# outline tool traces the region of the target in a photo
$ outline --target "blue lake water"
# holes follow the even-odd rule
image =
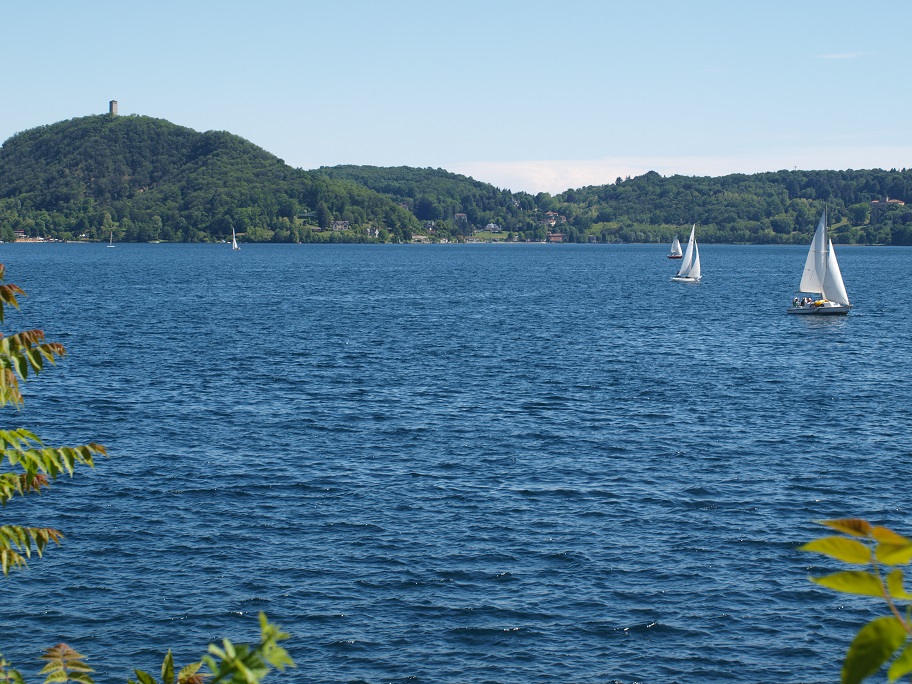
[[[101,441],[112,456],[41,496],[13,501],[0,513],[5,521],[61,528],[67,541],[1,583],[6,608],[0,618],[0,651],[31,676],[42,648],[65,641],[87,655],[101,681],[125,681],[134,666],[156,672],[168,647],[182,665],[201,656],[210,640],[255,640],[261,610],[294,635],[288,646],[299,667],[277,682],[833,682],[854,631],[877,613],[872,602],[821,591],[805,579],[838,567],[795,547],[824,532],[812,520],[858,515],[912,534],[909,506],[912,328],[907,303],[912,277],[912,248],[836,248],[854,311],[847,317],[820,319],[785,315],[804,266],[805,247],[703,245],[704,280],[699,286],[674,283],[666,245],[289,246],[285,245],[116,245],[0,245],[8,278],[30,294],[2,326],[6,332],[37,326],[69,349],[68,359],[26,386],[26,405],[18,415],[7,408],[5,426],[27,425],[52,444]]]

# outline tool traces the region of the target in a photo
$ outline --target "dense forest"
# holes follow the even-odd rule
[[[197,132],[153,117],[98,115],[78,118],[16,134],[0,147],[0,235],[4,241],[25,238],[148,241],[219,241],[229,239],[233,228],[243,240],[289,242],[459,241],[469,239],[544,240],[557,233],[567,242],[664,242],[698,224],[701,242],[807,243],[825,205],[829,211],[832,238],[839,243],[912,245],[912,189],[912,170],[785,171],[717,177],[643,175],[556,194],[513,192],[441,169],[401,167],[337,166],[308,171],[291,168],[280,159],[230,132]]]
[[[335,180],[289,167],[282,160],[239,137],[222,131],[201,133],[157,119],[140,116],[117,117],[104,115],[79,118],[27,131],[10,138],[0,149],[0,228],[4,240],[13,240],[17,230],[27,236],[66,239],[107,239],[111,232],[118,241],[197,241],[230,239],[232,227],[249,241],[285,241],[394,239],[407,241],[420,222],[394,201],[351,181]],[[347,231],[329,231],[334,221],[347,222]]]
[[[912,245],[912,207],[903,204],[912,201],[912,170],[785,171],[748,175],[737,174],[720,177],[661,176],[654,172],[604,185],[568,190],[558,195],[515,193],[439,169],[387,168],[356,166],[338,166],[318,169],[329,178],[350,180],[387,195],[407,207],[419,219],[446,234],[471,234],[493,224],[499,232],[525,239],[544,240],[548,232],[561,232],[566,241],[629,242],[665,242],[697,222],[702,242],[781,243],[803,243],[809,240],[825,204],[828,208],[835,243]],[[455,221],[455,215],[464,214],[465,218]]]

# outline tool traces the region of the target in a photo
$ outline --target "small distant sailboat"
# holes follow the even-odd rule
[[[112,248],[114,247],[113,242],[113,229],[110,234],[110,238],[109,243],[107,246],[108,248]]]
[[[695,224],[694,224],[684,253],[682,259],[682,263],[677,275],[672,278],[672,281],[696,283],[700,281],[701,277],[701,269],[699,251],[695,236]]]
[[[682,259],[682,250],[680,242],[676,234],[672,243],[668,257],[670,259]]]
[[[232,249],[237,251],[241,250],[237,243],[235,231],[234,227],[232,227]]]
[[[795,297],[787,312],[791,314],[842,315],[847,314],[852,307],[849,301],[832,242],[827,236],[827,227],[826,210],[825,207],[810,246],[799,288],[799,293],[819,295],[816,297]]]

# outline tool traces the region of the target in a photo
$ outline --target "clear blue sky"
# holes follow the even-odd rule
[[[760,2],[693,0],[416,1],[158,0],[154,2],[5,0],[0,7],[4,28],[0,52],[5,79],[0,100],[0,141],[28,128],[107,111],[108,100],[118,99],[121,114],[146,114],[198,130],[225,130],[240,135],[299,168],[344,164],[437,166],[514,190],[555,192],[655,170],[662,174],[718,175],[781,169],[912,168],[911,1],[767,0]]]

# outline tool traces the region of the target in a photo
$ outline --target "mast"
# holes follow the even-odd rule
[[[821,296],[826,301],[827,297],[825,290],[826,277],[827,273],[830,249],[829,248],[827,217],[827,207],[825,203],[823,215],[823,233],[824,237],[823,244],[823,260],[822,258],[823,269],[820,280],[821,286]]]

